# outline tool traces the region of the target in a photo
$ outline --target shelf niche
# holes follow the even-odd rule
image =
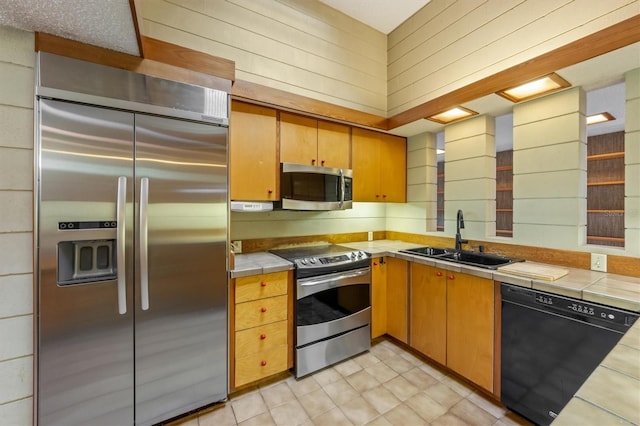
[[[624,131],[588,137],[587,151],[587,244],[624,247],[624,180],[625,176],[624,163]]]
[[[509,237],[513,237],[513,150],[505,150],[507,151],[496,152],[496,236]]]

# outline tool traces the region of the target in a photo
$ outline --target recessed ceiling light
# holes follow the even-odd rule
[[[459,106],[444,112],[427,117],[426,119],[442,124],[447,124],[478,114],[478,112]]]
[[[588,116],[587,115],[586,121],[587,125],[597,124],[600,123],[615,120],[615,117],[610,114],[611,113],[606,112],[602,112],[600,113],[595,114]]]
[[[554,92],[571,86],[570,83],[555,73],[551,73],[551,74],[535,80],[525,83],[521,85],[500,91],[495,93],[513,102],[518,102]]]

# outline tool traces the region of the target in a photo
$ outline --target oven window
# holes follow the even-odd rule
[[[363,310],[370,306],[369,284],[355,284],[331,289],[316,293],[299,300],[296,303],[296,326],[304,326],[322,323],[339,319],[353,314]]]

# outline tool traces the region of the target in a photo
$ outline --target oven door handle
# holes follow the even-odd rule
[[[370,268],[364,268],[353,271],[343,272],[327,275],[297,280],[297,293],[296,297],[298,300],[313,294],[330,289],[349,285],[362,284],[370,285]]]

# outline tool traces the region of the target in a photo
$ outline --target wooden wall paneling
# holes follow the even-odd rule
[[[225,2],[202,2],[190,3],[188,8],[176,2],[157,1],[151,6],[142,8],[143,33],[195,49],[207,51],[213,49],[221,55],[235,61],[239,78],[243,78],[301,95],[310,95],[315,98],[382,115],[386,114],[386,58],[378,61],[370,57],[375,50],[377,56],[386,50],[385,38],[370,39],[359,37],[354,42],[346,31],[356,27],[366,27],[350,17],[346,20],[350,23],[324,22],[322,18],[330,8],[322,4],[309,16],[299,16],[294,7],[281,2],[272,3],[267,7],[256,2],[238,0]],[[317,26],[324,31],[312,32]],[[373,44],[376,48],[365,48],[369,44]]]
[[[232,93],[234,99],[267,105],[289,111],[302,113],[319,118],[332,119],[339,122],[385,130],[387,126],[387,119],[382,116],[368,113],[303,96],[267,86],[239,79],[234,82]]]
[[[448,93],[396,114],[389,118],[388,128],[393,129],[464,103],[541,76],[634,43],[640,41],[640,14],[575,41],[486,77],[460,88],[448,92]]]

